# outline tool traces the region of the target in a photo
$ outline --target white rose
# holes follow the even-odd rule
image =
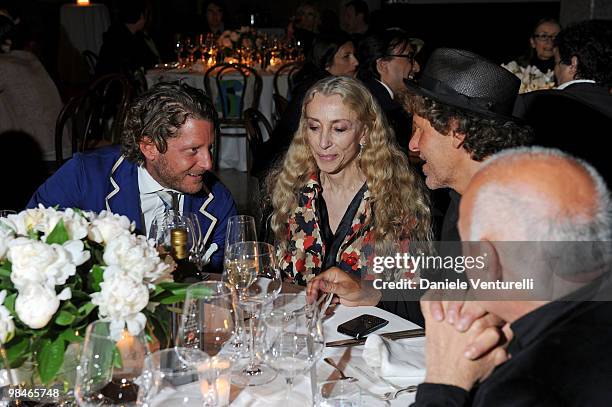
[[[15,238],[13,230],[5,225],[3,222],[5,219],[0,220],[0,262],[4,259],[7,253],[9,244]]]
[[[91,221],[88,235],[89,239],[102,244],[106,244],[122,234],[129,234],[135,230],[135,223],[130,221],[128,217],[108,212],[104,210]]]
[[[101,291],[96,293],[91,294],[92,303],[99,307],[99,316],[105,319],[109,319],[122,328],[127,324],[131,334],[136,334],[140,332],[146,322],[144,315],[140,316],[142,310],[147,306],[149,299],[149,292],[146,286],[141,282],[134,281],[126,271],[114,266],[107,266],[104,272],[104,281],[100,283]]]
[[[17,238],[10,242],[7,257],[12,263],[11,280],[18,290],[31,283],[48,285],[51,289],[56,285],[64,284],[68,278],[76,273],[76,266],[81,265],[90,258],[90,253],[84,250],[83,242],[79,240],[69,241],[62,245],[55,244],[49,245],[40,241],[36,241],[25,238]]]
[[[132,279],[139,283],[144,279],[154,280],[165,272],[168,266],[160,260],[159,255],[152,242],[147,240],[144,236],[126,235],[121,235],[109,242],[105,248],[103,256],[104,262],[109,266],[117,266],[123,270],[128,270]]]
[[[7,308],[3,304],[6,297],[7,292],[8,291],[4,290],[0,292],[0,343],[6,343],[11,340],[14,334],[15,328],[12,316]]]
[[[15,310],[20,320],[29,327],[33,329],[38,329],[46,326],[59,307],[60,300],[70,299],[71,295],[70,289],[66,288],[58,295],[55,294],[55,289],[38,284],[29,284],[20,290],[15,302]]]

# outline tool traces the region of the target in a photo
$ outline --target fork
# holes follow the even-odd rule
[[[398,397],[399,395],[400,394],[405,392],[412,393],[417,391],[418,385],[411,385],[406,387],[405,387],[398,390],[387,392],[383,394],[378,397],[382,400],[389,401],[387,400],[392,400]]]

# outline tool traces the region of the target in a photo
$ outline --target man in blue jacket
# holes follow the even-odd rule
[[[236,214],[236,207],[229,191],[210,171],[213,166],[211,152],[217,126],[217,114],[211,101],[202,91],[186,85],[175,83],[159,84],[137,98],[127,111],[122,137],[121,146],[112,146],[76,155],[64,165],[37,190],[27,205],[33,208],[39,204],[46,206],[72,207],[99,212],[105,210],[126,216],[135,222],[139,232],[147,234],[154,218],[170,206],[184,213],[192,212],[197,214],[202,230],[202,238],[207,248],[214,242],[218,247],[211,257],[210,268],[213,272],[222,270],[226,226],[228,217]]]

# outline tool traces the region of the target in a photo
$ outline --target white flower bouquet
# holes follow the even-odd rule
[[[549,89],[553,88],[555,84],[554,79],[554,72],[551,70],[543,74],[537,67],[533,66],[522,67],[512,60],[510,63],[500,65],[518,77],[521,81],[521,86],[518,93],[524,93],[536,90]]]
[[[132,335],[139,334],[146,326],[148,336],[157,338],[163,345],[168,339],[168,311],[164,306],[184,299],[186,284],[172,283],[170,275],[172,266],[161,259],[152,241],[134,234],[134,225],[127,217],[103,211],[99,214],[70,209],[60,210],[41,207],[0,218],[0,342],[6,349],[7,361],[11,369],[19,367],[26,361],[35,361],[41,382],[46,383],[52,381],[61,369],[66,348],[72,343],[82,341],[84,331],[88,324],[98,319],[110,321],[112,333],[118,340],[126,328]]]

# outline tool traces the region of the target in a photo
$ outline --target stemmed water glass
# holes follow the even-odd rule
[[[235,324],[233,292],[229,284],[220,281],[199,282],[188,287],[186,291],[186,297],[183,308],[183,312],[178,335],[179,346],[187,348],[198,348],[211,357],[224,352],[227,343],[231,343],[231,339],[235,333]]]
[[[258,333],[262,349],[263,361],[285,377],[287,385],[287,399],[291,398],[294,402],[296,396],[291,394],[294,379],[308,371],[316,362],[321,357],[325,344],[322,324],[315,307],[307,305],[305,293],[291,293],[289,294],[280,294],[261,316],[262,326]]]
[[[75,396],[79,406],[96,406],[100,405],[117,406],[137,406],[143,403],[146,391],[144,360],[148,352],[144,335],[130,336],[126,331],[122,334],[120,339],[116,340],[111,330],[111,323],[107,321],[96,321],[88,326],[76,375]]]
[[[224,277],[237,291],[239,298],[239,306],[246,312],[249,325],[249,358],[247,364],[237,365],[237,372],[232,377],[232,381],[238,385],[245,386],[259,385],[271,381],[276,376],[275,372],[260,365],[257,359],[255,349],[255,340],[259,327],[259,316],[263,308],[277,297],[282,287],[282,282],[273,246],[262,242],[248,241],[231,244],[226,254]]]

